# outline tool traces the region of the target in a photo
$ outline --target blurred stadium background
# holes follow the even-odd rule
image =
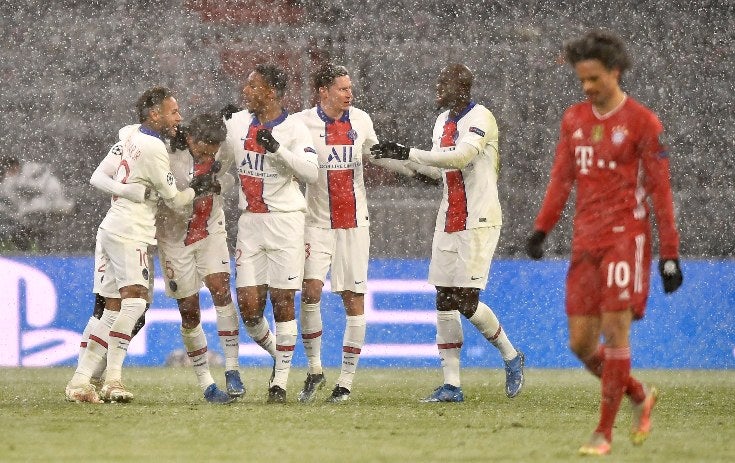
[[[59,1],[13,0],[0,3],[1,38],[0,143],[3,154],[50,164],[77,201],[77,213],[49,224],[49,234],[38,250],[45,254],[92,254],[96,229],[107,208],[108,198],[88,186],[89,176],[117,136],[118,128],[134,121],[134,101],[144,89],[158,83],[175,89],[185,119],[238,100],[240,82],[256,62],[273,61],[287,67],[292,80],[288,94],[289,109],[298,110],[314,103],[308,86],[310,68],[328,59],[348,66],[356,88],[356,105],[372,113],[379,136],[427,148],[436,111],[433,105],[437,72],[448,62],[465,62],[476,74],[475,99],[491,108],[500,124],[503,169],[500,186],[505,222],[498,253],[507,257],[522,257],[523,244],[544,192],[562,110],[582,96],[577,82],[561,55],[561,43],[591,27],[602,26],[615,30],[628,42],[635,66],[624,78],[623,88],[657,112],[667,129],[671,150],[673,184],[684,257],[732,257],[735,239],[731,216],[734,206],[735,63],[733,57],[735,29],[735,5],[730,0],[624,0],[609,2],[581,2],[561,0],[476,1],[296,0],[193,0]],[[440,187],[404,179],[368,166],[374,257],[423,257],[428,255]],[[550,255],[566,256],[571,228],[568,212],[549,240]],[[233,196],[230,225],[234,227],[236,210]]]

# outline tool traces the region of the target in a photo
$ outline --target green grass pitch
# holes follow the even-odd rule
[[[551,370],[527,369],[525,388],[519,397],[507,400],[503,391],[504,374],[499,369],[465,369],[462,376],[466,402],[459,404],[424,404],[417,402],[441,382],[439,369],[359,369],[351,399],[343,404],[324,403],[338,372],[327,370],[328,383],[313,404],[299,404],[295,399],[306,372],[300,368],[291,371],[287,405],[266,405],[266,383],[271,369],[241,369],[248,393],[236,403],[226,406],[205,404],[189,368],[132,368],[124,370],[125,385],[137,396],[132,404],[75,404],[65,402],[62,390],[73,372],[72,368],[0,369],[0,462],[32,461],[53,462],[129,461],[134,462],[442,462],[564,462],[594,458],[576,456],[576,451],[594,429],[598,416],[599,383],[583,370]],[[656,384],[662,393],[654,413],[653,434],[642,447],[634,447],[628,440],[630,409],[626,399],[617,418],[612,454],[602,460],[612,462],[735,462],[735,371],[642,370],[634,373],[646,382]],[[223,386],[223,371],[215,368],[214,377]]]

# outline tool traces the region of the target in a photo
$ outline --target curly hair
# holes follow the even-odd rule
[[[618,69],[622,75],[631,65],[631,60],[626,50],[624,42],[616,35],[613,33],[601,30],[593,30],[580,37],[565,44],[564,48],[566,59],[573,67],[580,61],[595,59],[598,60],[609,70]]]
[[[186,128],[186,134],[190,136],[196,141],[202,142],[208,144],[220,144],[226,139],[227,133],[226,125],[223,120],[219,115],[211,113],[204,113],[198,115],[193,118]]]
[[[136,109],[140,123],[145,122],[148,118],[152,109],[160,107],[163,101],[169,97],[173,97],[173,93],[165,87],[158,86],[146,90],[139,98],[136,103]]]
[[[288,79],[285,71],[273,64],[257,64],[254,71],[261,75],[268,84],[276,91],[276,95],[281,99],[285,93]]]

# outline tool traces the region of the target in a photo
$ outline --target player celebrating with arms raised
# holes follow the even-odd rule
[[[430,402],[462,402],[464,397],[460,382],[460,353],[463,341],[463,335],[460,314],[466,317],[500,352],[505,364],[506,377],[505,392],[511,398],[520,394],[523,384],[524,355],[513,347],[493,311],[479,299],[479,293],[487,284],[492,257],[499,239],[502,220],[497,188],[499,164],[498,151],[498,131],[494,116],[487,108],[472,101],[470,97],[473,75],[467,67],[461,64],[451,64],[440,72],[437,87],[437,106],[449,109],[438,116],[434,127],[432,151],[424,151],[390,142],[378,144],[370,149],[378,158],[408,159],[419,164],[441,168],[444,184],[444,191],[436,222],[428,281],[436,286],[437,330],[436,338],[445,382],[423,401]]]
[[[634,406],[634,419],[631,437],[634,444],[641,445],[651,430],[650,413],[656,401],[657,389],[645,387],[631,375],[630,329],[632,321],[643,318],[649,287],[651,252],[651,232],[648,198],[652,200],[659,230],[661,259],[659,266],[666,294],[675,291],[681,284],[683,279],[678,260],[679,237],[675,226],[667,149],[661,142],[662,126],[655,114],[620,89],[620,79],[631,63],[622,41],[611,33],[593,31],[565,45],[566,59],[573,66],[588,101],[573,105],[564,114],[549,185],[527,246],[528,256],[539,260],[543,255],[543,241],[560,217],[572,188],[576,183],[576,199],[571,260],[566,282],[566,305],[571,349],[589,371],[602,379],[602,393],[599,424],[589,441],[578,450],[584,455],[603,455],[611,452],[612,428],[623,395],[627,394]]]
[[[304,222],[306,201],[294,176],[308,183],[316,181],[318,177],[317,159],[309,131],[297,117],[289,115],[282,105],[287,78],[282,70],[272,65],[259,64],[248,77],[243,89],[243,98],[248,110],[235,113],[226,121],[228,134],[222,149],[234,157],[240,185],[239,202],[241,213],[238,223],[238,234],[235,254],[237,299],[243,321],[249,335],[275,358],[273,376],[269,384],[268,401],[277,403],[286,401],[286,386],[297,335],[294,300],[296,290],[301,289],[304,260]],[[275,343],[267,322],[263,316],[268,292],[271,299],[276,324]]]

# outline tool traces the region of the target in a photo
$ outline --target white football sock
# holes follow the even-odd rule
[[[437,311],[437,331],[436,338],[444,379],[444,383],[459,387],[461,386],[460,377],[460,355],[463,342],[463,333],[460,315],[456,309],[451,311]]]
[[[77,364],[78,365],[80,364],[88,343],[89,335],[93,328],[98,324],[99,320],[93,316],[89,318],[89,319],[83,331],[80,341],[80,345]]]
[[[274,379],[269,386],[277,385],[285,390],[291,365],[294,349],[298,332],[296,319],[284,322],[276,322],[276,350]]]
[[[89,339],[87,347],[79,363],[70,384],[78,385],[89,382],[90,378],[99,378],[106,367],[109,338],[110,329],[120,312],[105,309],[101,317],[89,334]]]
[[[493,311],[487,305],[482,302],[478,302],[477,309],[475,313],[469,320],[483,335],[487,339],[500,351],[503,360],[507,361],[513,359],[518,355],[516,350],[509,340],[499,321]]]
[[[225,306],[215,306],[217,327],[220,344],[223,350],[225,359],[225,370],[237,370],[239,366],[239,318],[233,303],[231,302]]]
[[[246,331],[251,338],[265,350],[275,359],[276,355],[276,340],[274,335],[271,331],[269,326],[265,318],[261,317],[257,325],[252,326],[245,324]]]
[[[126,356],[131,337],[132,330],[140,316],[145,312],[146,304],[146,300],[141,298],[127,298],[122,300],[120,313],[110,329],[110,338],[107,359],[107,373],[105,382],[121,381],[122,366]]]
[[[364,344],[366,329],[365,315],[346,316],[346,325],[343,340],[341,372],[336,384],[345,388],[351,390],[361,350]]]
[[[200,322],[196,327],[189,329],[182,327],[180,329],[184,345],[188,356],[192,362],[194,371],[197,378],[198,384],[203,391],[210,385],[214,383],[213,377],[211,375],[208,363],[208,351],[206,338]]]
[[[322,333],[323,327],[320,306],[320,302],[312,304],[302,303],[300,312],[301,330],[301,336],[308,363],[308,373],[313,374],[319,374],[323,372],[321,361],[321,355]]]

